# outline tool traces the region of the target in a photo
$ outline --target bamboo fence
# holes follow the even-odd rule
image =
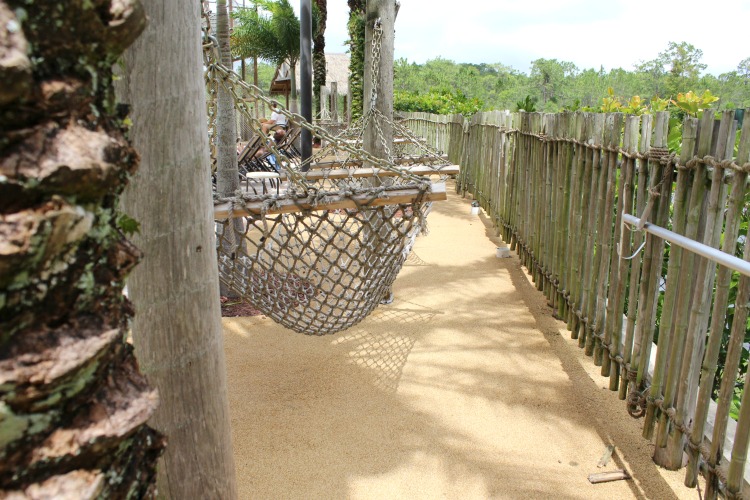
[[[632,417],[643,418],[643,436],[655,443],[654,461],[668,469],[679,469],[687,456],[686,485],[695,486],[699,472],[707,478],[706,498],[750,496],[745,466],[750,435],[750,394],[743,392],[736,421],[729,415],[739,376],[750,386],[746,346],[750,276],[739,276],[730,269],[642,230],[646,221],[733,256],[746,238],[739,228],[747,230],[750,159],[750,120],[745,120],[739,135],[734,111],[683,120],[681,154],[668,150],[669,113],[642,116],[586,113],[513,113],[496,111],[476,114],[466,121],[461,115],[445,116],[416,113],[404,114],[404,123],[462,167],[455,189],[477,200],[524,265],[556,314],[601,371]],[[632,214],[642,222],[636,227],[623,223],[623,214]],[[744,245],[743,259],[750,262],[750,245]]]

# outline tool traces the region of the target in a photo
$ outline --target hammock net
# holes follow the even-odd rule
[[[217,208],[217,247],[221,282],[275,321],[297,332],[319,335],[338,332],[357,324],[387,297],[399,271],[409,255],[416,236],[426,230],[425,219],[431,208],[430,199],[440,199],[430,176],[444,182],[448,174],[442,171],[450,166],[444,155],[430,148],[406,128],[387,119],[373,107],[360,120],[338,135],[332,135],[323,128],[285,109],[220,63],[208,19],[204,15],[204,58],[208,98],[209,133],[212,145],[217,144],[215,120],[217,95],[223,91],[231,95],[237,111],[260,139],[261,148],[239,161],[240,188],[229,196],[214,195]],[[260,102],[278,108],[294,128],[306,129],[322,140],[323,146],[310,158],[303,162],[293,142],[267,140],[260,122],[253,115],[250,104]],[[361,148],[365,131],[374,126],[386,154],[377,158]],[[382,133],[383,123],[392,128],[396,141],[387,144]],[[373,49],[379,48],[379,37],[374,37]],[[215,166],[215,150],[212,146],[212,161]]]

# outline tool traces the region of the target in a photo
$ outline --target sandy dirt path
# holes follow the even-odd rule
[[[485,216],[471,216],[469,201],[453,195],[447,202],[436,203],[429,218],[430,234],[417,240],[414,251],[395,284],[395,302],[378,308],[368,319],[346,332],[319,338],[289,332],[263,317],[224,319],[233,438],[240,495],[244,499],[419,499],[554,498],[559,499],[698,498],[698,492],[682,486],[683,473],[662,471],[651,462],[652,446],[640,437],[640,422],[631,419],[598,370],[569,337],[563,323],[553,319],[542,295],[533,287],[517,258],[496,259],[495,248],[500,243]],[[590,485],[588,474],[626,468],[634,480]],[[610,443],[617,447],[609,466],[599,469],[596,465]]]

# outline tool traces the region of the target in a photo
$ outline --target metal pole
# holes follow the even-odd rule
[[[300,0],[300,90],[301,114],[304,119],[312,124],[312,27],[311,0]],[[301,138],[301,150],[303,162],[309,159],[312,155],[312,136],[310,131],[306,129],[302,129]],[[305,171],[310,167],[307,165],[301,169]]]
[[[750,263],[744,260],[714,248],[658,226],[646,222],[643,227],[643,230],[653,235],[676,245],[728,268],[738,272],[746,276],[750,276]],[[623,214],[623,222],[635,227],[640,223],[640,219],[630,214]]]

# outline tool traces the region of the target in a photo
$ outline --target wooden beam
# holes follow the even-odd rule
[[[399,145],[404,144],[426,144],[426,139],[422,137],[417,137],[417,143],[410,138],[404,137],[394,137],[392,142]],[[344,139],[343,142],[352,145],[359,145],[363,142],[359,139]]]
[[[410,164],[423,164],[429,161],[434,161],[436,160],[447,161],[449,155],[445,154],[436,157],[418,156],[406,156],[394,159],[394,163],[399,165]],[[343,161],[335,160],[319,162],[311,164],[311,169],[348,167],[353,166],[362,166],[363,162],[361,160],[351,159],[352,160]]]
[[[268,214],[276,214],[291,213],[308,210],[313,211],[344,209],[357,209],[361,206],[370,207],[413,203],[417,201],[425,202],[432,201],[442,201],[447,199],[445,183],[433,183],[431,192],[423,193],[414,189],[408,189],[392,191],[386,195],[373,198],[369,195],[356,195],[352,197],[334,197],[329,203],[314,205],[305,201],[284,199],[279,200],[276,207],[266,212]],[[244,207],[231,210],[231,203],[225,203],[214,206],[214,220],[222,220],[261,214],[264,202],[247,202]]]
[[[399,175],[399,172],[375,168],[336,168],[328,170],[318,170],[298,173],[303,179],[313,181],[319,181],[327,178],[332,179],[379,177],[394,177]],[[434,167],[423,165],[406,167],[399,170],[404,173],[421,176],[440,175],[457,175],[459,172],[459,165],[450,165]],[[244,176],[249,180],[282,179],[287,179],[286,172],[249,172]]]

